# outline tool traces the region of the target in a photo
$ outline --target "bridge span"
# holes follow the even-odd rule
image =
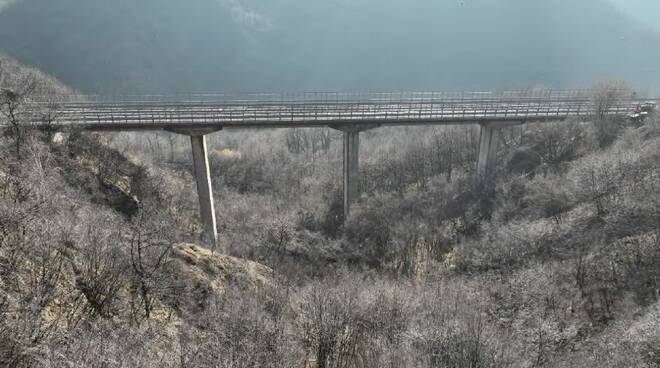
[[[84,95],[56,96],[43,96],[26,100],[19,119],[26,125],[59,129],[81,129],[93,131],[135,131],[162,130],[190,136],[201,214],[206,240],[214,244],[217,239],[216,220],[205,136],[223,129],[247,128],[252,129],[279,128],[328,127],[343,131],[343,188],[345,217],[349,217],[351,205],[358,197],[359,132],[383,126],[480,124],[481,130],[477,168],[478,178],[483,181],[492,173],[498,144],[496,130],[501,127],[534,122],[573,120],[587,120],[597,117],[625,117],[644,101],[626,91],[608,91],[604,96],[602,91],[584,90],[526,90],[497,92],[403,92],[381,93],[333,93],[323,92],[289,93],[207,94],[163,96],[156,95],[108,96]]]

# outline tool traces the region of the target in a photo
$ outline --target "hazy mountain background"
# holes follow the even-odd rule
[[[597,79],[625,79],[643,92],[660,85],[660,30],[651,26],[658,1],[614,4],[608,0],[411,0],[187,0],[19,0],[7,4],[0,13],[0,50],[50,73],[68,84],[85,92],[110,93],[275,90],[426,90],[493,89],[538,86],[567,87],[588,85]],[[643,7],[636,18],[636,6]]]
[[[14,0],[0,0],[0,10],[5,6],[9,4],[9,3],[13,1]]]
[[[656,0],[611,0],[617,7],[632,18],[642,21],[644,23],[648,26],[660,32],[660,1]]]

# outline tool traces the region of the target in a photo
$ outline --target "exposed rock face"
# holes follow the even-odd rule
[[[128,216],[131,216],[137,213],[139,206],[139,201],[135,196],[131,194],[130,187],[130,178],[124,176],[118,178],[114,181],[106,179],[101,181],[100,189],[104,196],[103,201],[107,205]]]
[[[171,256],[173,269],[178,276],[177,285],[177,303],[176,308],[193,312],[205,309],[208,304],[216,297],[220,297],[227,288],[231,286],[246,290],[257,291],[264,289],[268,289],[273,286],[273,271],[269,268],[258,263],[215,253],[208,249],[192,244],[183,243],[173,246]]]

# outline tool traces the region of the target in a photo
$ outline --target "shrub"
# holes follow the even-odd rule
[[[188,367],[224,367],[228,368],[241,367],[263,367],[267,368],[290,367],[302,360],[302,356],[287,332],[288,327],[283,315],[285,305],[272,306],[287,300],[267,300],[266,295],[229,288],[222,297],[218,297],[202,315],[194,316],[193,329],[180,331],[180,339],[182,362]],[[267,311],[266,306],[271,306]]]
[[[403,342],[410,315],[408,305],[408,296],[399,288],[387,282],[375,282],[369,279],[364,279],[358,274],[343,274],[329,277],[320,282],[313,282],[305,286],[298,294],[297,299],[301,306],[300,325],[302,335],[301,343],[306,352],[312,356],[307,359],[314,361],[319,368],[334,368],[399,366],[408,362],[409,356],[404,355]]]
[[[378,211],[375,207],[371,207],[367,210],[361,209],[355,209],[345,225],[345,235],[350,247],[355,249],[354,253],[357,260],[365,262],[372,267],[386,263],[391,251],[390,246],[391,236],[390,231],[391,227],[390,220],[387,215],[387,209],[383,206]]]

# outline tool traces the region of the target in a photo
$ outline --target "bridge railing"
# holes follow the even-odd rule
[[[224,94],[202,95],[190,99],[156,96],[121,97],[87,96],[60,96],[58,100],[35,99],[30,102],[25,114],[33,114],[28,120],[36,124],[44,120],[42,115],[45,110],[59,121],[75,124],[118,124],[127,123],[158,124],[268,122],[282,123],[364,121],[455,121],[470,120],[563,118],[574,116],[588,116],[598,114],[615,115],[626,114],[632,111],[634,106],[633,95],[627,91],[616,91],[616,97],[607,107],[607,111],[598,111],[594,102],[594,90],[529,90],[525,91],[488,92],[391,92],[347,93],[309,92],[298,94]]]
[[[184,102],[189,103],[216,103],[239,104],[298,103],[321,102],[329,103],[364,102],[368,101],[377,102],[389,102],[398,101],[403,102],[426,101],[433,100],[438,101],[527,100],[541,99],[545,100],[552,99],[591,99],[597,91],[592,89],[528,89],[526,90],[500,91],[458,91],[454,92],[438,91],[410,92],[406,91],[388,92],[299,92],[293,93],[283,92],[279,93],[261,92],[237,93],[187,94],[159,95],[83,95],[79,94],[51,96],[36,96],[32,99],[36,102],[49,102],[58,101],[64,103],[69,103],[73,102],[99,104],[139,104],[154,103],[159,104]],[[621,89],[615,90],[618,95],[624,97],[631,96],[633,91]]]
[[[89,108],[83,107],[59,112],[59,118],[73,122],[98,123],[145,122],[221,122],[244,121],[311,121],[334,120],[436,120],[469,119],[482,118],[486,119],[523,117],[576,116],[592,115],[597,113],[596,109],[586,104],[574,103],[509,105],[485,104],[472,105],[423,103],[417,104],[380,106],[371,104],[366,105],[357,103],[340,105],[281,106],[253,108],[247,107],[195,108],[154,108]],[[605,114],[616,114],[633,111],[631,104],[620,104],[608,108]]]

